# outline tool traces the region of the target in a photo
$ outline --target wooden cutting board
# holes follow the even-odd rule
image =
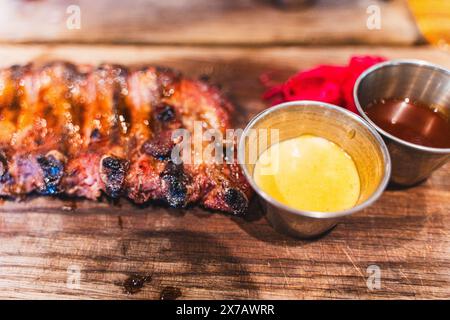
[[[4,201],[0,207],[0,298],[78,298],[85,299],[138,298],[153,299],[178,297],[187,299],[270,298],[450,298],[450,165],[446,165],[421,185],[407,189],[389,188],[377,203],[360,214],[349,217],[328,234],[314,241],[296,240],[277,233],[269,226],[255,202],[248,217],[244,219],[205,211],[201,209],[179,210],[156,207],[137,208],[126,201],[115,204],[85,201],[76,202],[43,198],[30,199],[20,202]],[[2,66],[34,60],[64,59],[84,63],[114,62],[127,64],[144,63],[162,64],[180,69],[190,76],[209,75],[212,82],[219,83],[237,106],[236,125],[243,126],[253,115],[268,106],[260,99],[263,89],[257,78],[262,72],[273,71],[274,77],[284,79],[293,72],[321,63],[345,63],[351,54],[380,54],[390,58],[421,58],[450,67],[450,57],[448,53],[425,47],[411,48],[400,47],[286,48],[238,48],[95,46],[3,46],[0,50],[0,62]],[[381,273],[381,288],[368,290],[367,282],[371,265],[378,266]]]

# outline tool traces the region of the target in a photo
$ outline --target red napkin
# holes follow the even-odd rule
[[[287,101],[302,100],[314,100],[338,105],[356,113],[357,111],[353,98],[353,88],[356,81],[361,73],[373,65],[386,60],[385,58],[376,56],[352,56],[347,66],[321,65],[312,69],[301,71],[291,77],[284,83],[273,86],[269,84],[270,80],[267,74],[261,75],[261,80],[268,88],[264,94],[263,99],[272,101],[272,105]]]

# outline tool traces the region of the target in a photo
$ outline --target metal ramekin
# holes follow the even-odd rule
[[[380,196],[384,190],[389,180],[391,168],[390,158],[387,148],[379,134],[359,116],[340,107],[325,103],[310,101],[295,101],[281,104],[267,109],[252,119],[245,129],[239,142],[238,155],[239,162],[247,179],[258,195],[266,212],[266,217],[277,231],[301,238],[309,238],[319,236],[334,227],[341,218],[360,211],[374,203]],[[253,134],[260,129],[279,129],[279,141],[297,137],[304,134],[311,134],[325,138],[337,144],[347,152],[353,159],[357,167],[361,182],[361,194],[356,206],[347,210],[328,213],[297,210],[282,204],[260,189],[253,179],[254,162],[249,160],[249,151],[252,145],[254,146],[259,134]],[[273,143],[269,140],[267,147],[263,150],[257,150],[258,156]]]
[[[354,99],[359,112],[383,137],[388,147],[392,161],[392,173],[391,180],[395,183],[406,186],[413,185],[429,177],[431,173],[446,163],[450,158],[450,148],[432,148],[408,142],[390,134],[379,127],[366,115],[365,110],[369,104],[376,100],[393,98],[400,99],[407,98],[435,107],[450,120],[450,70],[421,60],[393,60],[377,64],[364,72],[357,80],[354,87]]]

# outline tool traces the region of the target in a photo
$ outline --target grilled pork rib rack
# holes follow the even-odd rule
[[[103,193],[112,198],[126,197],[139,204],[152,200],[162,201],[173,207],[185,207],[196,202],[209,209],[240,214],[246,211],[251,190],[237,164],[218,163],[175,164],[169,154],[178,141],[172,139],[173,130],[183,128],[193,131],[193,121],[202,121],[206,127],[216,129],[225,134],[225,130],[230,127],[230,114],[234,109],[220,94],[218,90],[202,82],[186,79],[174,71],[155,67],[129,68],[117,65],[81,66],[63,62],[55,62],[41,66],[29,65],[6,68],[0,71],[0,196],[12,197],[33,193],[48,195],[62,194],[97,200]]]

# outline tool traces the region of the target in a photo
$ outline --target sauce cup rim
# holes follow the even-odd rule
[[[267,108],[252,118],[245,128],[239,141],[238,148],[238,161],[247,180],[257,194],[272,205],[296,215],[319,219],[333,219],[353,214],[362,210],[372,205],[381,195],[384,191],[389,181],[391,173],[391,159],[387,147],[378,132],[361,117],[354,113],[342,107],[323,102],[307,100],[294,101],[286,102]],[[293,107],[307,107],[311,106],[322,107],[323,110],[330,109],[341,113],[351,118],[356,121],[367,129],[377,141],[382,153],[384,162],[384,175],[375,191],[365,201],[358,205],[348,209],[339,211],[327,212],[299,210],[286,205],[278,201],[259,187],[254,181],[253,176],[249,173],[245,164],[245,140],[248,132],[256,123],[269,114],[278,110]]]
[[[394,59],[387,61],[381,62],[374,65],[363,72],[356,80],[353,91],[353,96],[357,110],[367,122],[377,130],[380,134],[402,145],[418,150],[431,153],[445,154],[450,153],[450,148],[440,148],[430,147],[409,142],[399,138],[389,133],[381,128],[368,117],[361,105],[358,98],[358,90],[361,83],[368,75],[377,70],[386,67],[404,65],[411,65],[428,68],[442,72],[443,72],[448,76],[450,76],[450,70],[442,66],[418,59]]]

